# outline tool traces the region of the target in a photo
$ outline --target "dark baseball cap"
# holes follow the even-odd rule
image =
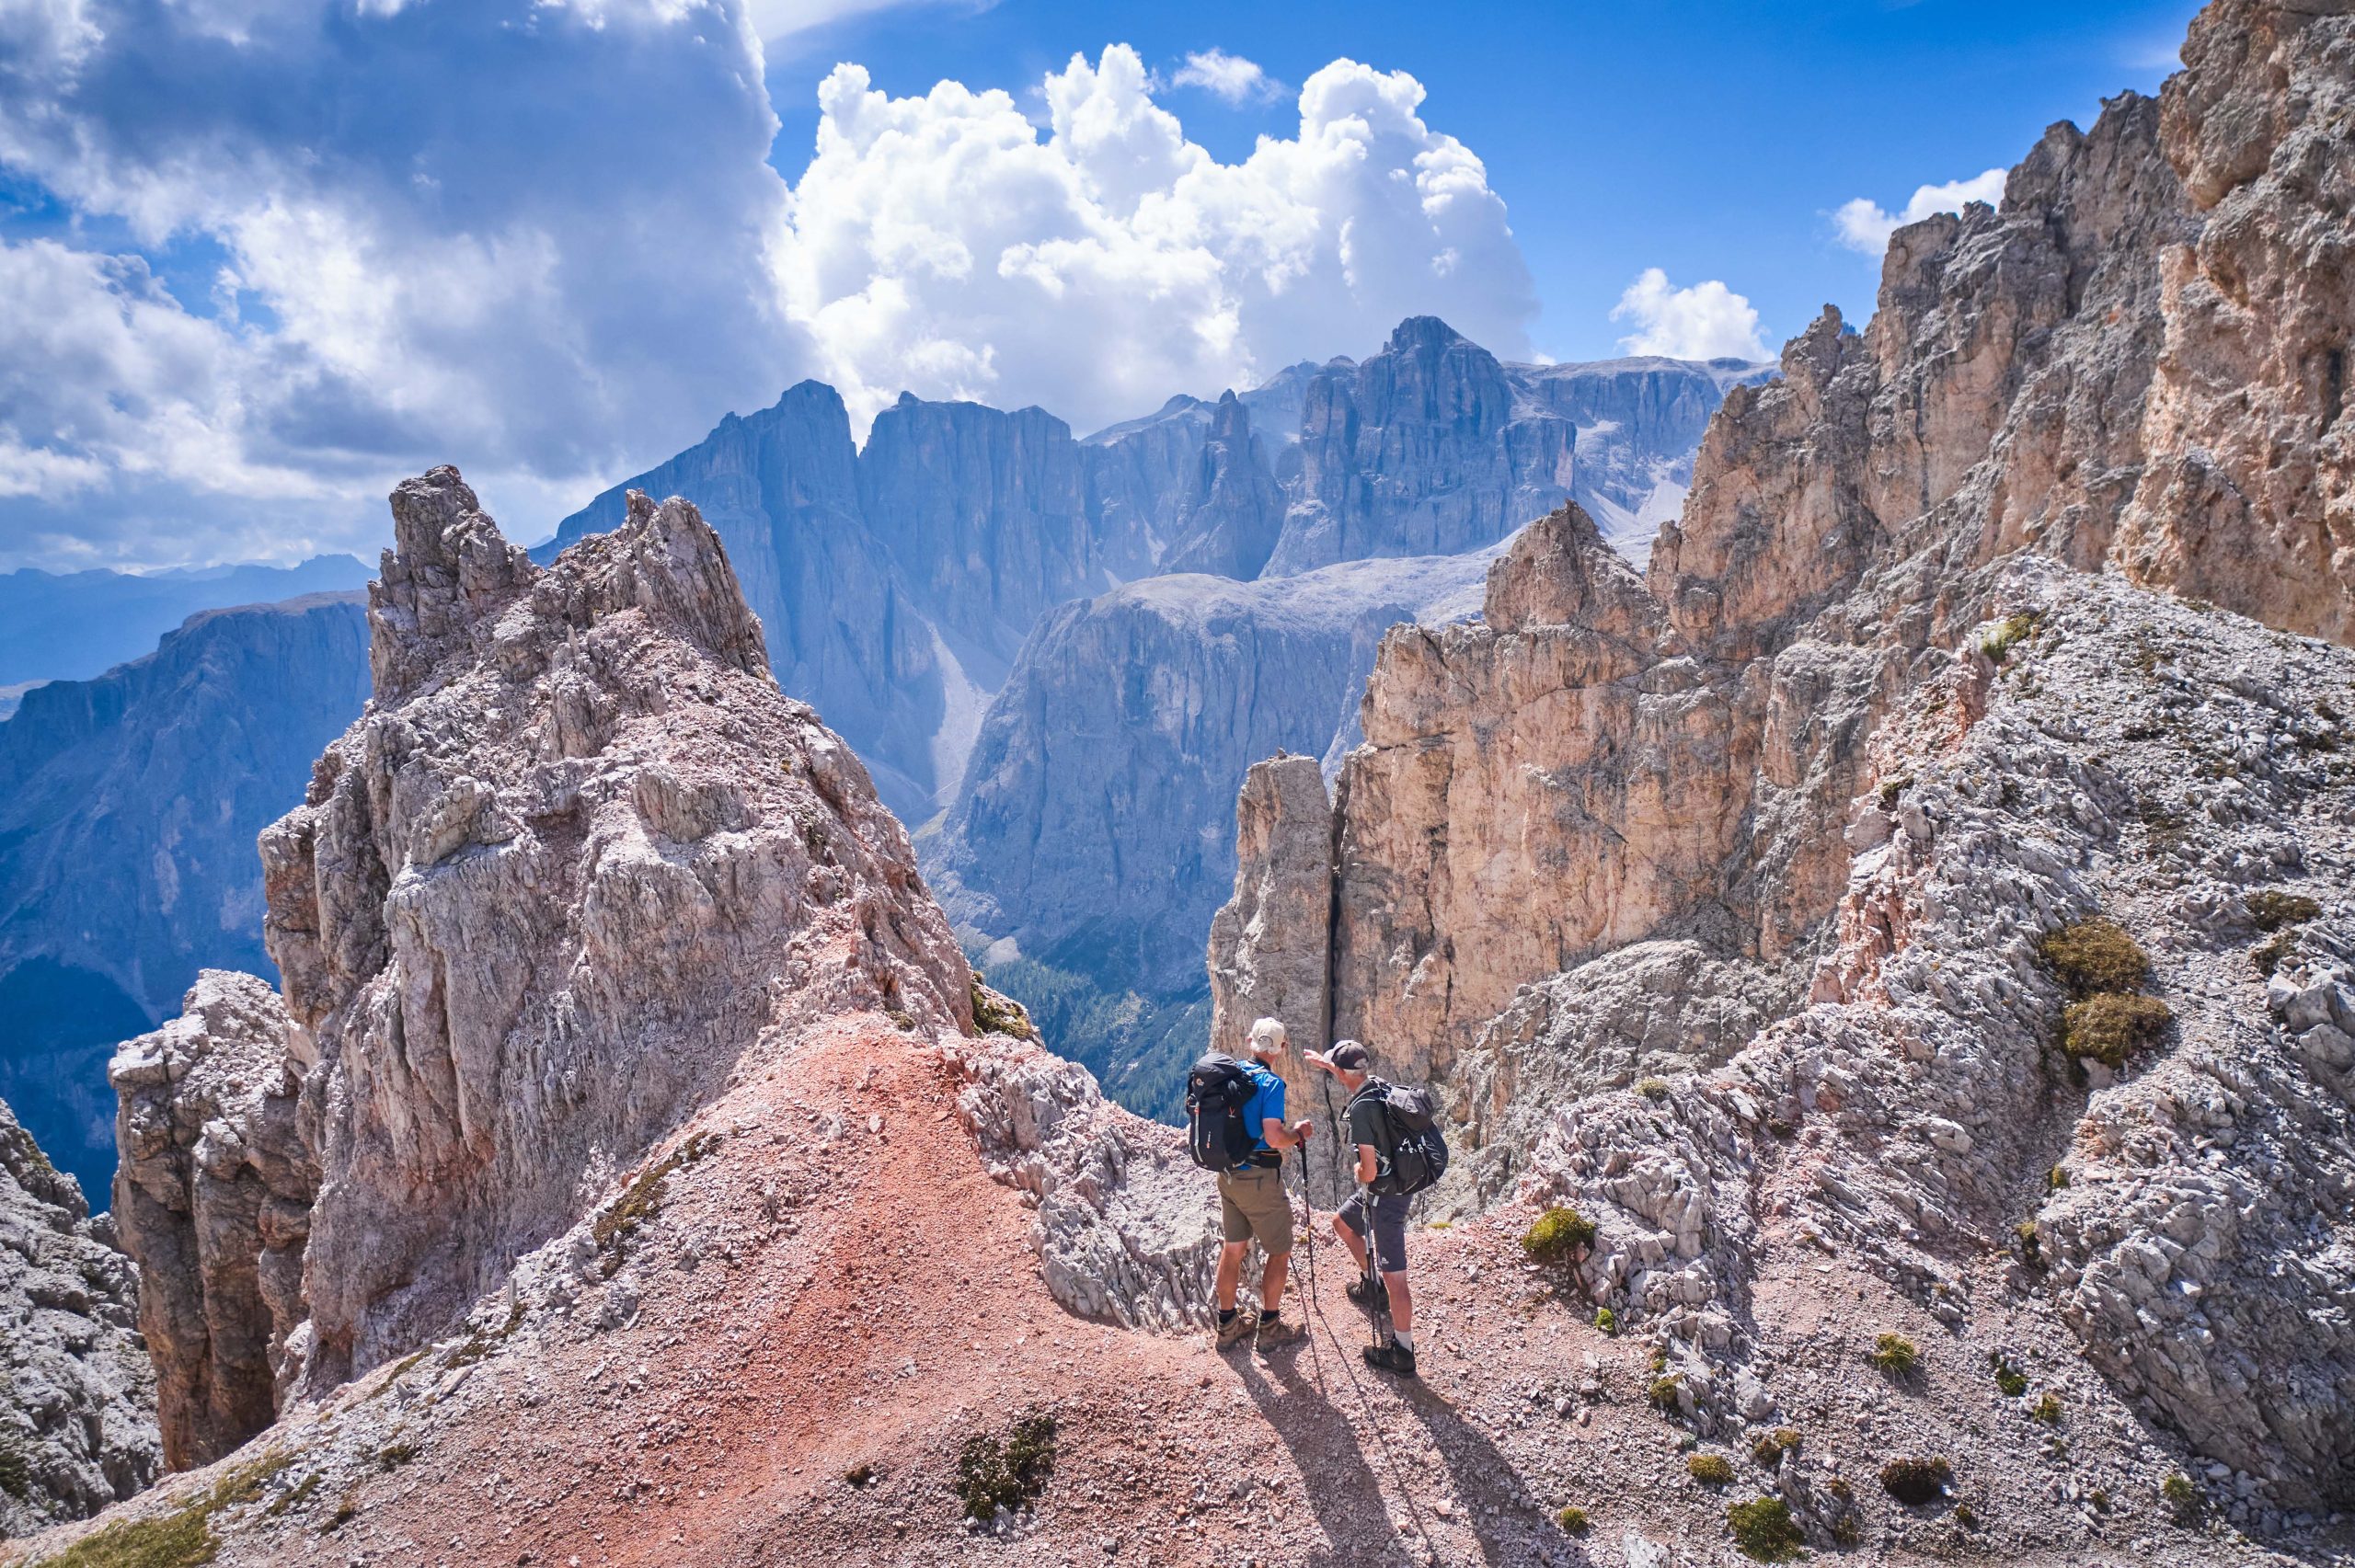
[[[1331,1065],[1347,1070],[1361,1071],[1368,1070],[1371,1064],[1370,1053],[1362,1044],[1353,1039],[1344,1039],[1335,1043],[1325,1058]]]

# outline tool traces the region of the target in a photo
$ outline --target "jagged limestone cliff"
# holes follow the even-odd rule
[[[2355,1345],[2339,1327],[2352,1276],[2321,1217],[2342,1200],[2338,905],[2349,822],[2338,743],[2349,656],[2290,634],[2347,637],[2355,576],[2345,517],[2346,426],[2330,382],[2348,299],[2335,258],[2355,235],[2346,106],[2355,97],[2355,23],[2343,6],[2211,5],[2161,97],[2113,99],[2091,132],[2056,125],[2011,175],[2004,202],[1901,229],[1886,259],[1879,309],[1861,338],[1830,313],[1785,350],[1781,381],[1729,395],[1642,584],[1612,570],[1575,512],[1530,532],[1493,570],[1482,624],[1389,637],[1364,700],[1366,744],[1339,771],[1329,840],[1303,830],[1240,866],[1235,911],[1330,859],[1327,1034],[1364,1036],[1396,1071],[1451,1082],[1469,1158],[1452,1201],[1499,1193],[1514,1171],[1599,1219],[1583,1276],[1603,1302],[1666,1329],[1697,1419],[1719,1432],[1763,1420],[1806,1353],[1759,1304],[1805,1295],[1791,1247],[1859,1252],[1966,1341],[1994,1310],[2057,1314],[2121,1394],[2221,1467],[2234,1517],[2262,1523],[2348,1494],[2355,1455],[2320,1411],[2355,1391]],[[2051,1055],[2064,997],[2034,950],[2039,933],[2109,910],[2142,933],[2177,1021],[2159,1051],[2081,1090]],[[1261,946],[1302,946],[1296,935],[1223,919],[1211,961],[1222,1032],[1260,1008]],[[2250,914],[2272,896],[2323,900],[2301,931],[2315,958],[2273,990],[2247,956]],[[1646,949],[1676,954],[1691,978],[1632,1013],[1615,973]],[[1658,1040],[1645,1094],[1627,1088],[1630,1038]],[[1978,1260],[2025,1244],[2034,1265],[1994,1282]],[[2074,1173],[2046,1216],[2040,1174]],[[2222,606],[2213,620],[2149,589]]]

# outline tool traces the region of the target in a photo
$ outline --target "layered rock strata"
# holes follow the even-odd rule
[[[121,1047],[108,1074],[120,1098],[114,1219],[126,1249],[144,1262],[138,1322],[157,1368],[163,1458],[174,1470],[211,1463],[272,1423],[293,1374],[286,1342],[305,1318],[301,1270],[320,1172],[296,1119],[300,1061],[288,1049],[289,1020],[275,990],[254,976],[208,969],[190,990],[178,1018]]]

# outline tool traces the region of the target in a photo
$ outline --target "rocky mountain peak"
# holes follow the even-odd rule
[[[396,543],[384,555],[380,578],[370,587],[371,665],[379,699],[397,702],[450,660],[474,654],[483,630],[539,576],[524,550],[506,541],[454,466],[442,465],[400,483],[390,497]]]

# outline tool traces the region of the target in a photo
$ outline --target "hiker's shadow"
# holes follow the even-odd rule
[[[1337,1344],[1304,1345],[1238,1366],[1244,1387],[1291,1453],[1328,1550],[1315,1562],[1361,1564],[1377,1548],[1385,1559],[1446,1563],[1458,1558],[1439,1541],[1408,1479],[1420,1456],[1403,1452],[1378,1429],[1362,1430],[1334,1400],[1361,1413],[1383,1408],[1369,1398],[1378,1377]],[[1481,1562],[1490,1565],[1545,1563],[1579,1568],[1591,1561],[1554,1528],[1547,1510],[1527,1491],[1514,1464],[1478,1429],[1426,1384],[1409,1383],[1395,1390],[1421,1423],[1469,1513],[1460,1523],[1476,1541]],[[1426,1551],[1417,1554],[1400,1538],[1421,1539]],[[1385,1471],[1392,1489],[1386,1497],[1382,1483]]]
[[[1391,1505],[1362,1448],[1356,1426],[1308,1374],[1315,1352],[1297,1345],[1292,1350],[1263,1358],[1245,1357],[1239,1368],[1242,1384],[1292,1456],[1307,1502],[1329,1547],[1311,1561],[1338,1563],[1364,1562],[1366,1549],[1391,1537]]]

